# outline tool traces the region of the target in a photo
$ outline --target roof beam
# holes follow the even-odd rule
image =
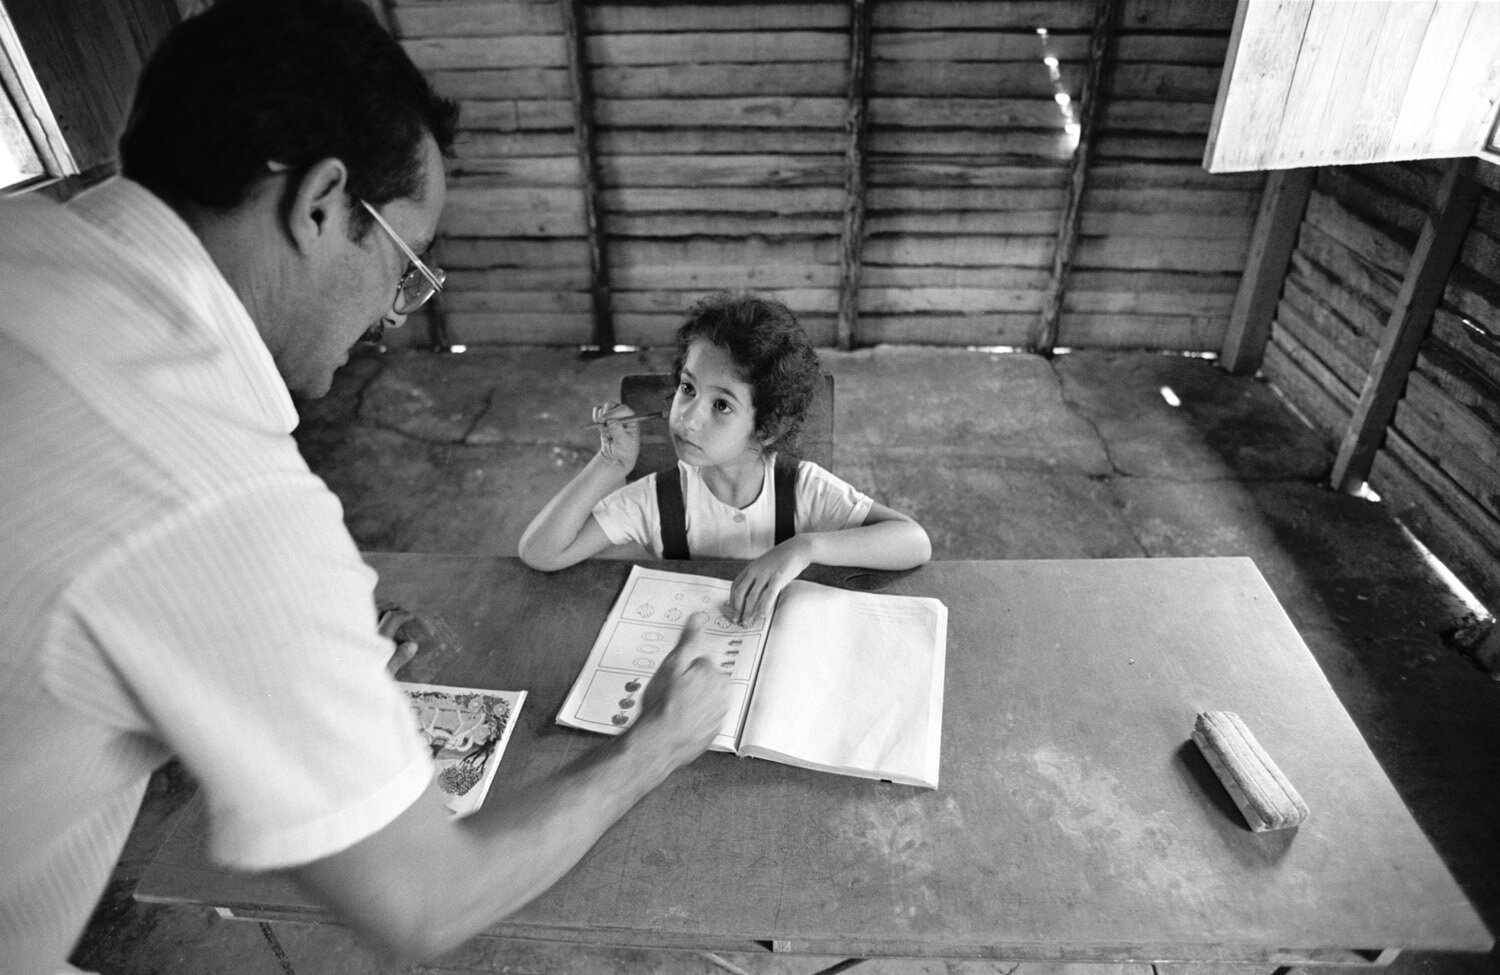
[[[846,116],[844,221],[841,245],[841,264],[836,343],[839,349],[852,349],[857,322],[865,219],[866,173],[865,147],[867,124],[868,89],[868,68],[871,46],[873,0],[850,0],[850,44]]]
[[[1221,349],[1220,366],[1234,375],[1254,374],[1260,366],[1287,271],[1316,172],[1314,168],[1272,171],[1266,182],[1246,261]]]
[[[1085,189],[1093,139],[1100,117],[1100,109],[1113,38],[1116,0],[1095,0],[1093,23],[1085,82],[1083,87],[1079,139],[1071,159],[1065,207],[1059,224],[1049,283],[1036,329],[1029,344],[1032,351],[1050,356],[1056,343],[1063,294],[1076,250],[1081,216],[1081,204]]]

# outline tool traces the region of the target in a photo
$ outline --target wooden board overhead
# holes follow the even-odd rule
[[[1328,0],[1240,0],[1204,157],[1205,168],[1217,172],[1371,163],[1397,159],[1441,158],[1478,155],[1495,125],[1500,90],[1500,4],[1478,0],[1400,0],[1359,3]]]

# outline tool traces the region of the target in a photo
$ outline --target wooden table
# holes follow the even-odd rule
[[[1255,566],[1245,558],[934,563],[904,575],[817,569],[815,581],[940,597],[950,610],[940,789],[930,792],[713,753],[680,770],[630,812],[554,889],[489,931],[496,936],[610,945],[863,956],[954,957],[1115,962],[1189,960],[1301,963],[1384,963],[1402,948],[1483,952],[1495,941],[1408,812]],[[493,790],[557,769],[596,738],[554,724],[556,712],[630,566],[598,560],[550,576],[531,571],[512,558],[376,554],[382,596],[444,622],[447,643],[414,663],[408,679],[531,691]],[[205,905],[253,919],[328,919],[309,899],[275,876],[236,875],[207,861],[202,807],[187,812],[136,890],[142,900]],[[1295,831],[1251,833],[1189,738],[1197,711],[1237,711],[1311,806],[1311,817]],[[731,578],[735,562],[697,562],[691,571]]]

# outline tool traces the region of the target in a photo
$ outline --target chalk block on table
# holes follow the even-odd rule
[[[1309,811],[1307,804],[1254,737],[1238,715],[1229,711],[1209,711],[1198,714],[1192,738],[1238,807],[1250,829],[1257,832],[1295,827],[1308,817]]]

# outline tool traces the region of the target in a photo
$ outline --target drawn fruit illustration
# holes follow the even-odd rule
[[[633,693],[639,690],[642,685],[640,681],[636,680],[630,680],[623,686],[626,692]]]

